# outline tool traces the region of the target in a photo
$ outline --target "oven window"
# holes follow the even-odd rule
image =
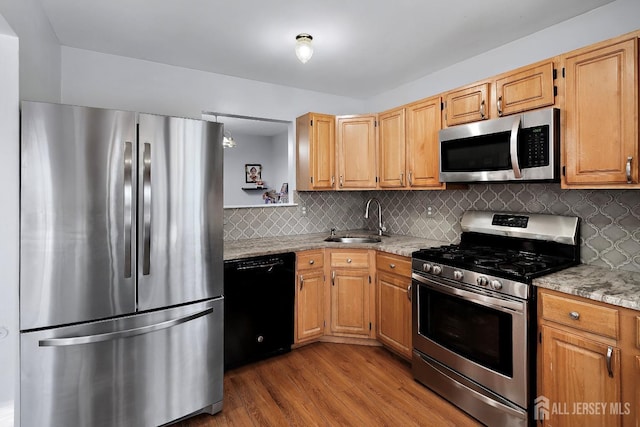
[[[441,154],[442,170],[445,172],[462,172],[485,171],[507,170],[512,168],[510,152],[510,132],[501,132],[496,134],[475,136],[468,138],[449,141],[445,141],[441,143]]]
[[[462,299],[431,290],[421,286],[419,286],[419,333],[446,348],[466,358],[490,369],[510,377],[513,375],[512,334],[512,315],[499,311]]]

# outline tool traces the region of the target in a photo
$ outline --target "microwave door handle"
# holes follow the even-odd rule
[[[518,148],[518,140],[521,120],[519,115],[514,122],[512,126],[510,141],[510,145],[511,163],[515,178],[518,179],[522,178],[522,174],[520,169],[517,150]]]

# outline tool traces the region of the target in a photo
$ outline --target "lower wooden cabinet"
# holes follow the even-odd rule
[[[296,270],[296,299],[294,333],[294,340],[296,344],[314,341],[322,337],[324,333],[325,321],[324,317],[325,303],[324,297],[325,291],[324,250],[311,250],[297,253]]]
[[[578,334],[570,333],[546,326],[542,326],[541,331],[543,339],[543,352],[542,375],[544,387],[543,394],[550,402],[549,418],[544,425],[557,427],[566,426],[622,426],[622,415],[610,409],[621,402],[621,352],[619,348],[596,341],[584,338]],[[586,413],[580,413],[583,407]]]
[[[374,306],[372,289],[371,268],[374,264],[373,251],[361,250],[329,250],[330,270],[330,284],[329,288],[330,300],[330,333],[334,336],[339,336],[361,338],[373,338],[374,334],[372,310]]]
[[[543,425],[547,427],[580,426],[638,426],[638,409],[640,405],[640,355],[637,343],[637,312],[632,310],[540,288],[538,303],[541,344],[538,361],[539,378],[538,395],[540,399],[546,398],[546,416]]]
[[[377,323],[376,338],[386,347],[405,358],[410,359],[412,354],[411,298],[411,262],[410,258],[379,252],[376,258],[376,312]]]

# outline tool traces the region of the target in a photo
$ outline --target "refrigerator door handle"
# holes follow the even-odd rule
[[[213,312],[213,308],[209,308],[199,312],[185,316],[146,326],[120,331],[91,335],[87,335],[74,337],[60,338],[54,338],[39,340],[39,347],[57,347],[96,343],[131,337],[170,328],[190,321],[209,314]]]
[[[143,234],[142,238],[143,242],[143,275],[150,275],[150,245],[151,223],[151,145],[148,143],[144,143],[143,164],[143,205],[142,209],[143,223]]]
[[[133,195],[132,192],[133,173],[132,156],[132,142],[126,141],[124,149],[124,232],[124,278],[131,278],[132,274],[132,256],[131,252],[132,248],[132,215],[133,211],[132,200]]]

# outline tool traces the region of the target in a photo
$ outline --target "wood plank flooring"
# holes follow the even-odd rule
[[[409,363],[393,355],[382,347],[375,347],[328,343],[314,343],[285,354],[227,372],[224,379],[224,409],[214,416],[203,414],[178,423],[177,427],[253,426],[461,426],[476,426],[480,424],[420,384],[413,380]]]

